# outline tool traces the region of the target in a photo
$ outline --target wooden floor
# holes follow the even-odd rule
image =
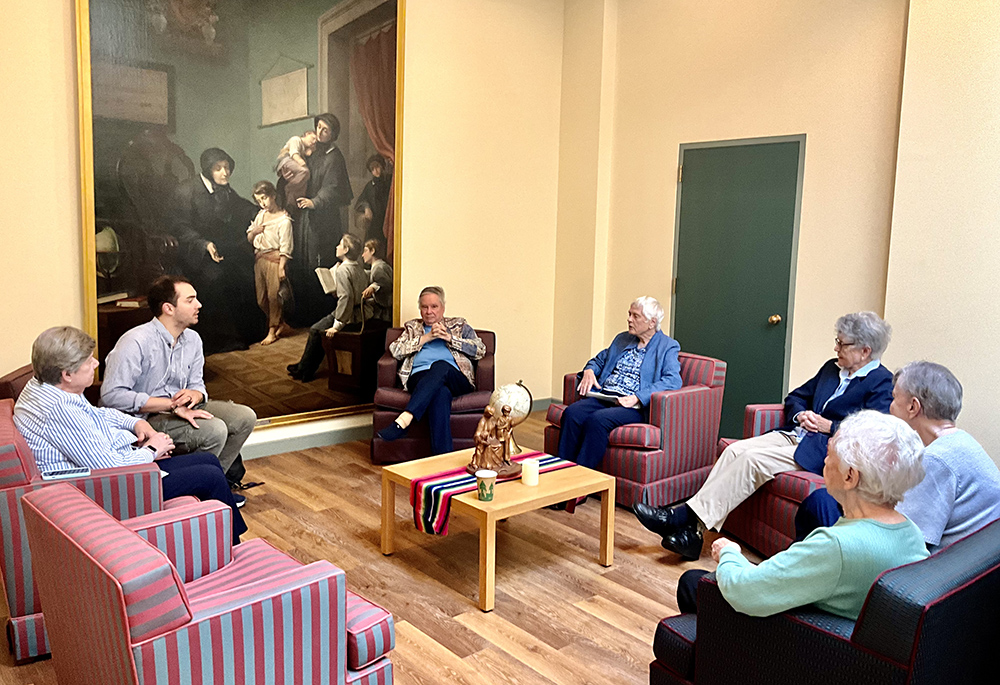
[[[597,564],[600,505],[592,500],[572,514],[546,510],[515,516],[497,526],[496,609],[485,614],[475,606],[478,586],[478,534],[472,521],[456,517],[447,536],[434,537],[416,532],[412,525],[397,524],[396,553],[386,558],[379,552],[380,470],[369,463],[367,442],[355,442],[333,447],[293,452],[248,462],[248,479],[267,483],[250,491],[244,512],[252,536],[263,537],[303,562],[326,558],[346,571],[349,588],[390,609],[396,620],[395,682],[399,684],[536,684],[595,685],[647,683],[654,629],[662,617],[676,613],[674,594],[679,574],[690,568],[714,568],[710,557],[688,564],[659,547],[659,539],[641,527],[629,510],[617,509],[615,565],[607,569]],[[15,667],[7,654],[0,668],[0,684],[55,684],[51,659]],[[538,412],[516,431],[523,446],[541,449],[544,414]],[[397,496],[397,517],[412,521],[412,510],[405,496]]]

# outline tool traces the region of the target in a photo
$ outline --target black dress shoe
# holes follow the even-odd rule
[[[683,527],[673,534],[664,537],[660,544],[667,550],[677,553],[686,561],[693,561],[699,559],[703,545],[703,536],[697,527]]]
[[[404,437],[407,433],[408,429],[400,426],[394,422],[377,432],[377,436],[386,441],[392,441]]]
[[[288,372],[293,379],[300,380],[302,377],[302,373],[298,364],[291,364],[286,367]]]
[[[686,511],[683,512],[684,504],[672,508],[664,507],[653,507],[643,503],[636,503],[633,507],[633,511],[642,525],[649,530],[663,537],[672,534],[687,523]]]

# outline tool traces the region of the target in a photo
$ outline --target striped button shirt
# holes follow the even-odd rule
[[[80,466],[97,469],[152,462],[154,454],[150,449],[132,447],[137,438],[133,430],[139,419],[113,409],[93,407],[81,394],[69,393],[53,385],[41,383],[33,377],[28,383],[20,395],[14,409],[14,422],[34,455],[39,470],[44,472]]]

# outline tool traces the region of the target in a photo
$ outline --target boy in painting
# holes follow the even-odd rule
[[[291,329],[282,321],[282,309],[279,292],[282,283],[286,278],[286,263],[292,257],[293,243],[291,219],[288,214],[277,206],[275,186],[268,181],[258,181],[253,188],[253,198],[261,208],[247,230],[247,239],[253,244],[255,255],[254,276],[258,304],[267,316],[269,329],[266,337],[261,341],[261,345],[269,345]]]
[[[290,208],[297,207],[297,200],[305,195],[310,174],[305,158],[311,155],[315,149],[317,140],[316,132],[311,129],[298,136],[292,136],[286,143],[279,153],[275,170],[286,181],[285,192],[285,206]]]

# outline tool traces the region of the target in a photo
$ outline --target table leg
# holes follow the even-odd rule
[[[600,553],[599,560],[601,565],[610,567],[613,563],[614,551],[614,543],[615,485],[613,481],[608,490],[602,492],[601,527]]]
[[[381,524],[381,550],[384,555],[389,555],[393,553],[394,549],[395,503],[395,484],[389,477],[387,473],[383,470],[382,479],[382,501]]]
[[[492,611],[494,607],[495,595],[496,520],[492,515],[488,515],[480,522],[479,606],[482,611]]]

